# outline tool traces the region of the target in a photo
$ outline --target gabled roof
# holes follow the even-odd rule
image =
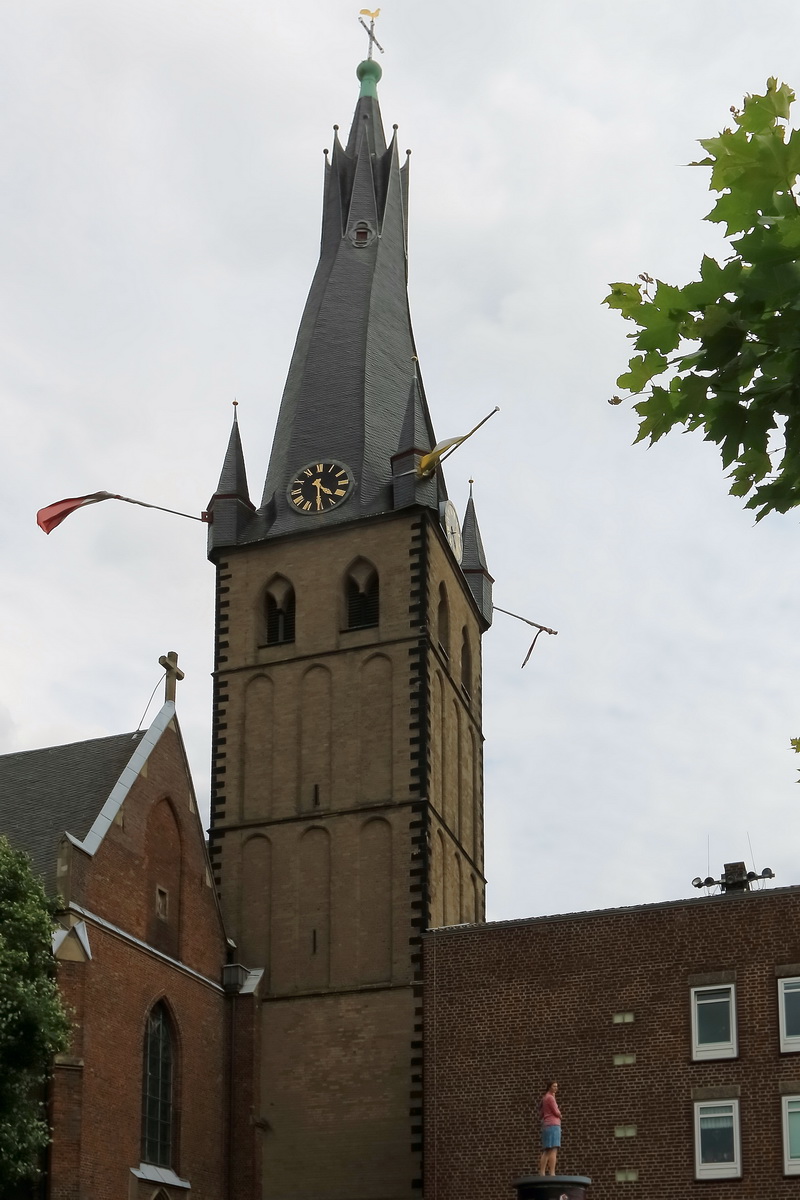
[[[64,834],[89,854],[94,854],[150,754],[176,713],[174,703],[166,702],[148,730],[0,756],[0,832],[6,835],[14,846],[29,853],[37,871],[44,879],[47,892],[52,895],[56,892],[56,865],[59,843]]]

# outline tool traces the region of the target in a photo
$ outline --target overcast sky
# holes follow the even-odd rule
[[[560,631],[541,640],[523,672],[529,630],[501,615],[484,640],[488,916],[498,919],[694,895],[690,880],[738,859],[775,869],[778,885],[800,884],[799,763],[788,742],[800,733],[798,513],[755,522],[728,493],[715,447],[677,433],[650,450],[632,445],[636,415],[607,403],[629,354],[625,323],[600,305],[610,283],[645,272],[678,284],[695,277],[702,253],[725,253],[717,228],[701,220],[712,204],[706,171],[685,168],[743,98],[774,74],[800,89],[800,7],[778,0],[761,12],[744,0],[578,0],[568,3],[393,0],[380,13],[382,117],[411,150],[410,295],[420,361],[439,438],[463,432],[498,403],[503,411],[448,462],[448,490],[462,512],[471,475],[497,603]],[[47,538],[35,525],[36,509],[59,498],[105,489],[198,514],[215,488],[236,396],[253,495],[260,495],[278,403],[318,250],[323,154],[333,122],[348,128],[357,96],[356,65],[366,50],[357,5],[337,0],[3,0],[0,4],[0,546],[0,752],[10,752],[135,729],[160,675],[158,656],[174,648],[186,673],[177,702],[199,796],[207,807],[214,583],[202,525],[112,502],[78,512]]]

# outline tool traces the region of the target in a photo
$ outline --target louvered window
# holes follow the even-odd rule
[[[364,569],[359,563],[357,568],[351,569],[346,581],[347,627],[351,629],[365,628],[378,625],[380,608],[379,597],[379,581],[377,573],[373,568]]]
[[[266,620],[266,644],[271,645],[295,642],[295,594],[292,585],[283,576],[276,576],[270,583],[266,590],[265,616]]]

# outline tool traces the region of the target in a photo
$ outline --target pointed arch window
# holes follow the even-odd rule
[[[449,606],[445,584],[440,582],[439,591],[439,600],[437,610],[437,636],[440,647],[449,658],[450,650],[450,623]]]
[[[174,1038],[168,1012],[163,1002],[158,1002],[148,1015],[145,1033],[143,1069],[142,1130],[142,1162],[170,1168],[173,1163],[175,1050]]]
[[[268,585],[266,590],[265,607],[266,641],[268,645],[295,642],[295,593],[290,581],[282,576],[276,576]]]
[[[469,698],[472,694],[472,654],[466,627],[464,627],[462,631],[461,666],[461,688]]]
[[[346,580],[346,612],[348,629],[357,629],[377,626],[379,622],[380,605],[378,573],[372,564],[364,559],[359,559],[349,569]]]

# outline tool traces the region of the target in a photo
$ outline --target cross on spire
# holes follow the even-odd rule
[[[383,48],[374,35],[374,29],[375,21],[380,14],[380,7],[373,12],[366,9],[360,10],[359,22],[368,34],[369,38],[368,60],[373,59],[373,46],[376,46],[381,53],[385,52]],[[370,18],[370,22],[369,27],[363,19],[364,15]]]
[[[176,683],[184,679],[184,673],[178,666],[178,654],[174,651],[170,651],[166,656],[162,655],[159,659],[159,663],[165,670],[165,701],[174,703],[176,698]]]

